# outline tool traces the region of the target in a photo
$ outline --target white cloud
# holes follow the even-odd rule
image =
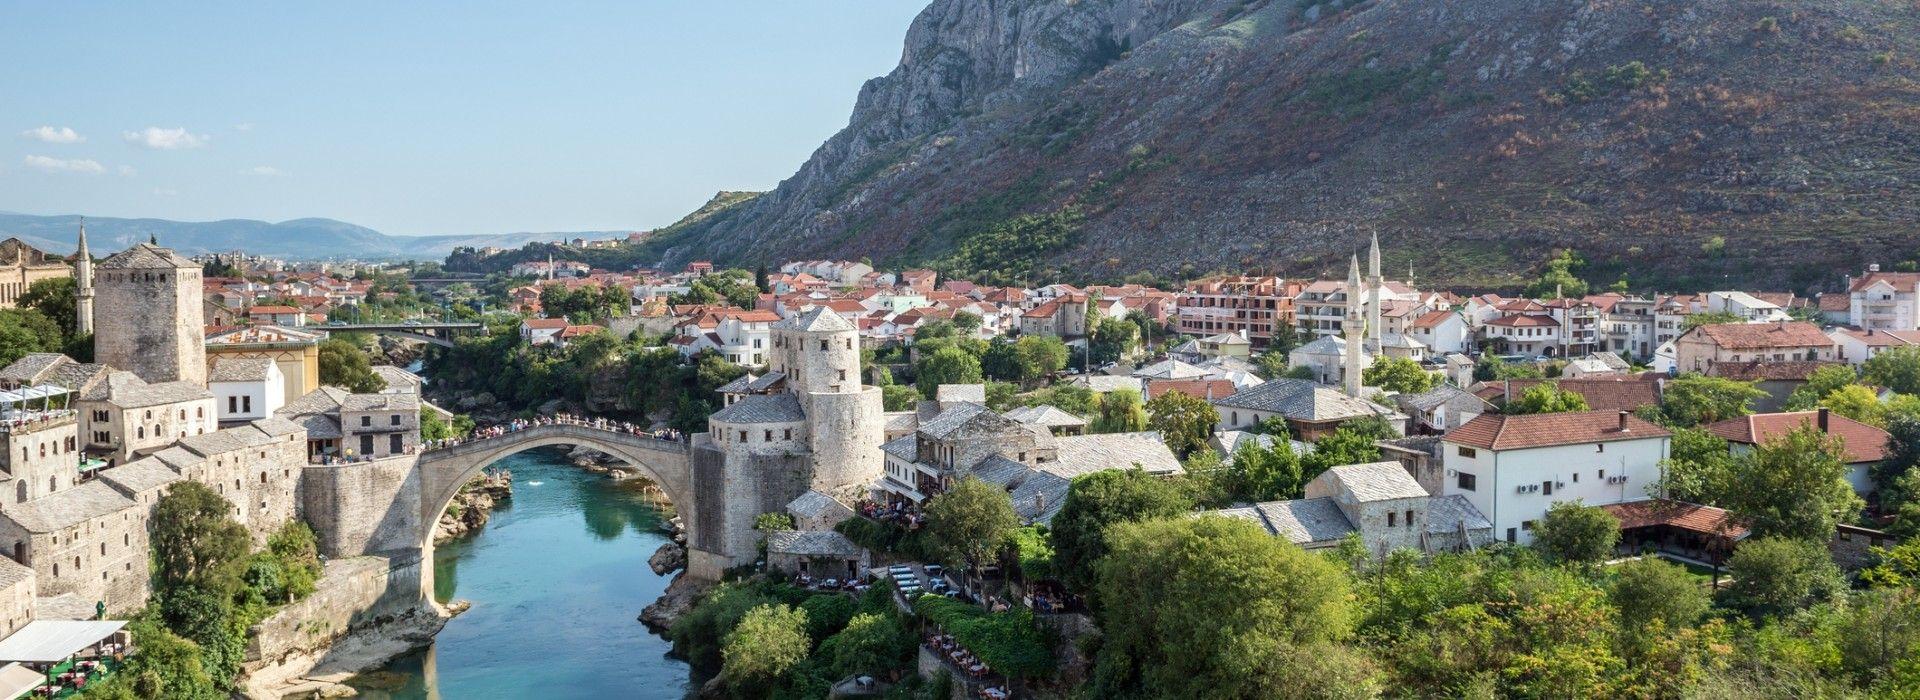
[[[128,142],[148,148],[159,150],[175,150],[197,148],[205,145],[209,137],[190,133],[184,128],[167,129],[156,127],[148,127],[143,130],[124,132],[123,136]]]
[[[106,172],[106,168],[96,161],[88,159],[62,159],[36,155],[28,155],[22,160],[26,166],[48,172],[58,172],[88,174],[101,174]]]
[[[22,137],[32,139],[51,144],[67,144],[83,142],[85,138],[70,127],[41,126],[20,133]]]
[[[261,165],[241,170],[240,174],[253,176],[268,177],[279,177],[287,175],[287,173],[272,166]]]
[[[121,165],[117,169],[118,175],[129,177],[136,175],[138,171],[133,166]]]

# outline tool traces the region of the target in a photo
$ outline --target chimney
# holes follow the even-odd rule
[[[1618,430],[1625,433],[1628,429],[1628,419],[1630,412],[1626,410],[1620,410],[1618,413]],[[1823,426],[1824,424],[1824,416],[1823,418]]]
[[[1042,493],[1034,493],[1034,502],[1037,513],[1042,513],[1046,510],[1045,503],[1045,495]]]
[[[1823,433],[1828,432],[1830,420],[1830,410],[1826,407],[1819,407],[1817,413],[1817,427]]]

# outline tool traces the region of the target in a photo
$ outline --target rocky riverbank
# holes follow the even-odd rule
[[[350,676],[430,643],[450,618],[465,608],[457,604],[446,609],[420,598],[420,561],[397,561],[379,557],[351,557],[328,561],[315,593],[274,613],[251,629],[240,694],[250,698],[299,698],[351,696],[355,691],[341,684]]]
[[[436,525],[434,539],[437,544],[475,531],[484,526],[490,518],[492,510],[501,502],[510,499],[512,494],[512,472],[502,470],[484,474],[469,482],[455,497]]]

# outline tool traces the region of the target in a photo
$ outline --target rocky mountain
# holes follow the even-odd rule
[[[1559,247],[1576,249],[1589,279],[1668,289],[1736,282],[1773,287],[1819,287],[1864,262],[1896,263],[1914,258],[1920,196],[1920,5],[1907,0],[1664,0],[935,0],[911,25],[899,67],[863,87],[849,123],[774,191],[715,212],[654,242],[669,264],[703,256],[742,264],[804,256],[871,257],[883,264],[928,264],[958,272],[1099,279],[1147,269],[1164,275],[1223,268],[1335,274],[1370,232],[1380,232],[1389,267],[1435,285],[1516,285]]]
[[[275,223],[244,219],[203,222],[86,217],[90,246],[96,255],[116,251],[156,236],[163,244],[189,255],[242,250],[252,254],[296,260],[312,260],[354,258],[365,260],[392,259],[436,260],[446,257],[454,248],[494,246],[513,248],[532,242],[556,241],[574,237],[597,239],[622,236],[627,232],[575,232],[415,236],[390,235],[361,226],[324,218],[306,218]],[[75,250],[79,216],[40,216],[0,212],[0,238],[17,237],[46,251],[65,255]]]

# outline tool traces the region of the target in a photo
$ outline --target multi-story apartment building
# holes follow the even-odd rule
[[[1521,544],[1530,543],[1533,527],[1552,505],[1566,500],[1599,506],[1647,500],[1661,477],[1660,462],[1668,457],[1671,432],[1626,412],[1592,411],[1588,412],[1523,415],[1484,414],[1451,431],[1442,440],[1442,458],[1448,478],[1440,495],[1462,495],[1492,522],[1494,538]]]
[[[1626,352],[1636,357],[1646,358],[1651,356],[1657,344],[1655,340],[1655,318],[1653,312],[1654,301],[1645,298],[1604,295],[1592,299],[1601,307],[1602,313],[1601,323],[1604,349],[1610,352]]]
[[[1544,304],[1550,317],[1557,323],[1561,342],[1556,354],[1562,357],[1579,357],[1601,350],[1602,346],[1600,337],[1601,313],[1598,307],[1592,302],[1581,299],[1562,298],[1548,301]]]
[[[1228,276],[1202,280],[1191,284],[1179,294],[1177,301],[1176,326],[1181,334],[1204,337],[1222,334],[1243,334],[1255,347],[1263,348],[1269,345],[1275,332],[1284,324],[1294,323],[1294,296],[1299,288],[1297,284],[1290,285],[1277,277]]]
[[[1920,330],[1920,294],[1916,294],[1916,285],[1920,285],[1920,273],[1902,272],[1881,272],[1878,265],[1871,265],[1861,277],[1849,280],[1849,324],[1862,329],[1891,330]]]

